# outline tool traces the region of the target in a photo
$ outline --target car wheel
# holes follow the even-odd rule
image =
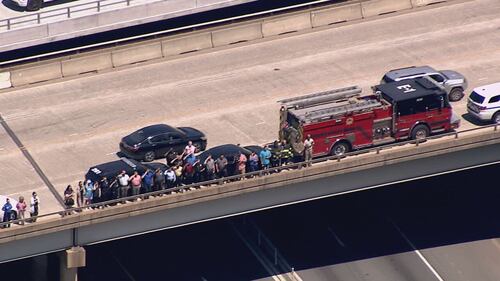
[[[492,118],[492,122],[495,123],[499,124],[500,122],[500,112],[498,112],[494,114]]]
[[[412,131],[411,135],[411,139],[418,140],[422,140],[428,137],[429,135],[429,130],[427,126],[423,125],[417,125]]]
[[[154,161],[156,157],[154,152],[153,151],[149,151],[145,153],[144,157],[144,161],[149,162]]]
[[[449,100],[454,102],[457,101],[461,100],[464,95],[463,89],[459,88],[455,88],[451,90],[449,94]]]
[[[28,2],[26,8],[27,11],[36,11],[41,9],[42,8],[43,0],[28,0]]]
[[[332,148],[330,154],[333,156],[341,156],[349,152],[350,148],[347,142],[337,142]]]

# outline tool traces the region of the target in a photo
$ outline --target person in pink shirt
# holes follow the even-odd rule
[[[25,201],[23,196],[21,196],[20,195],[19,200],[16,206],[16,207],[18,214],[18,219],[23,220],[25,219],[25,213],[27,206],[26,202]],[[20,225],[24,225],[24,221],[20,221]]]
[[[247,157],[242,153],[240,153],[238,163],[238,168],[239,174],[245,174],[246,170]]]

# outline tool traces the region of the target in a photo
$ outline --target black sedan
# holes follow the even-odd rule
[[[177,128],[164,124],[158,124],[145,127],[123,138],[120,144],[120,152],[124,154],[126,157],[138,160],[143,160],[149,162],[155,159],[164,157],[171,152],[182,153],[189,141],[192,141],[193,145],[197,147],[197,151],[202,151],[206,149],[207,141],[205,134],[196,129],[188,127],[181,127]]]
[[[168,167],[161,163],[141,163],[132,159],[122,158],[118,160],[101,164],[91,167],[85,176],[85,180],[90,180],[93,182],[100,181],[103,177],[107,177],[110,182],[113,181],[116,176],[121,173],[124,169],[128,175],[132,175],[136,170],[141,176],[148,169],[154,172],[159,167],[162,171],[162,172],[168,169]]]

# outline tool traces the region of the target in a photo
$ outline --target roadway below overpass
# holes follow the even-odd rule
[[[348,24],[227,47],[119,69],[103,73],[2,92],[0,96],[0,113],[60,195],[67,184],[77,184],[90,165],[115,160],[119,139],[126,134],[151,123],[164,122],[178,126],[194,126],[207,133],[210,146],[225,143],[255,144],[268,142],[277,137],[278,119],[278,107],[277,100],[323,90],[358,84],[366,90],[378,81],[386,70],[409,65],[429,64],[437,68],[456,69],[467,76],[471,87],[496,81],[500,60],[498,28],[500,24],[500,2],[489,0],[475,0],[444,5],[434,9],[421,9],[412,13],[396,14],[352,24]],[[14,197],[30,194],[34,189],[41,195],[41,214],[62,209],[53,194],[35,172],[32,163],[28,162],[10,136],[3,132],[0,136],[0,182],[10,183],[0,187],[0,193]],[[462,130],[480,125],[467,117],[464,100],[453,105],[462,116]]]

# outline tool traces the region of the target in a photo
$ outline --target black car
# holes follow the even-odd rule
[[[132,159],[122,158],[118,160],[101,164],[91,167],[85,176],[85,180],[90,180],[93,182],[100,181],[103,177],[107,177],[111,181],[120,173],[124,170],[126,171],[128,175],[132,175],[136,171],[141,175],[148,169],[154,171],[159,167],[162,171],[162,172],[168,169],[168,167],[161,163],[141,163]]]
[[[198,130],[188,127],[181,127],[177,128],[164,124],[158,124],[145,127],[123,138],[120,144],[120,150],[126,157],[138,160],[143,160],[149,162],[155,159],[164,157],[171,152],[182,153],[189,140],[192,141],[194,146],[196,146],[198,151],[206,150],[207,140],[204,134]]]
[[[224,155],[228,162],[227,170],[229,176],[236,174],[237,170],[237,165],[239,154],[242,153],[246,155],[244,156],[250,157],[251,151],[243,147],[237,145],[231,144],[222,145],[210,148],[199,155],[200,163],[204,163],[210,153],[215,161],[220,155]]]

